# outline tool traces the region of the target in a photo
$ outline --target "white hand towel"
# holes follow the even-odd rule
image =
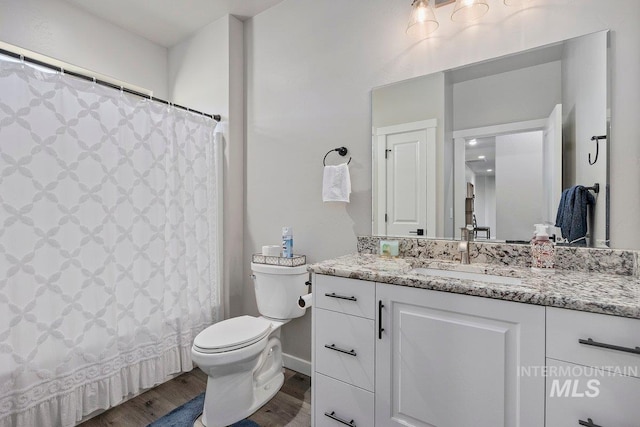
[[[349,202],[350,192],[351,194],[351,186],[349,170],[347,163],[344,163],[339,165],[330,165],[324,167],[323,180],[323,189],[322,193],[324,202]]]

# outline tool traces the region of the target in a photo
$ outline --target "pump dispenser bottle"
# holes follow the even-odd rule
[[[282,257],[287,258],[293,258],[293,231],[292,227],[282,227]]]
[[[535,224],[536,230],[534,237],[531,242],[532,264],[532,270],[542,272],[554,272],[555,256],[555,248],[547,232],[547,226],[543,224]]]

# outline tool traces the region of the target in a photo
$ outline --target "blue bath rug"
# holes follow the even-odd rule
[[[205,393],[202,393],[190,401],[173,410],[161,418],[150,424],[146,427],[192,427],[197,418],[202,414],[203,410]],[[256,422],[246,419],[233,424],[231,427],[260,427]]]

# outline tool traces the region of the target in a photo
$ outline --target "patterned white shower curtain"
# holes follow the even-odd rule
[[[221,317],[217,216],[220,185],[218,181],[218,138],[213,120],[62,74],[39,71],[23,64],[0,61],[0,426],[71,426],[89,413],[115,405],[127,395],[159,383],[171,374],[192,369],[190,349],[194,335]]]

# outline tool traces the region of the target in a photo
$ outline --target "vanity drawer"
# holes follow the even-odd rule
[[[345,423],[354,427],[370,427],[374,426],[374,397],[373,393],[325,376],[320,374],[316,374],[314,379],[317,392],[315,399],[315,406],[314,410],[316,427],[334,427],[342,425]]]
[[[316,325],[323,325],[316,329],[315,346],[315,371],[368,390],[374,390],[374,359],[375,355],[374,342],[374,321],[372,320],[316,308],[314,312]]]
[[[608,367],[615,370],[627,368],[632,376],[636,372],[640,372],[640,354],[633,353],[640,345],[640,320],[600,314],[553,308],[547,308],[547,326],[546,331],[547,351],[547,357],[583,365],[597,367]],[[613,346],[617,348],[605,348],[600,345]],[[578,340],[588,341],[582,343]]]
[[[547,364],[550,374],[546,379],[547,385],[546,426],[551,427],[577,426],[581,425],[607,427],[638,427],[640,423],[640,408],[638,404],[640,393],[640,379],[632,377],[623,376],[583,366],[548,359]],[[593,424],[588,424],[590,418]]]
[[[375,319],[375,283],[361,280],[322,275],[316,274],[314,278],[313,289],[315,307],[322,308],[371,319]]]

